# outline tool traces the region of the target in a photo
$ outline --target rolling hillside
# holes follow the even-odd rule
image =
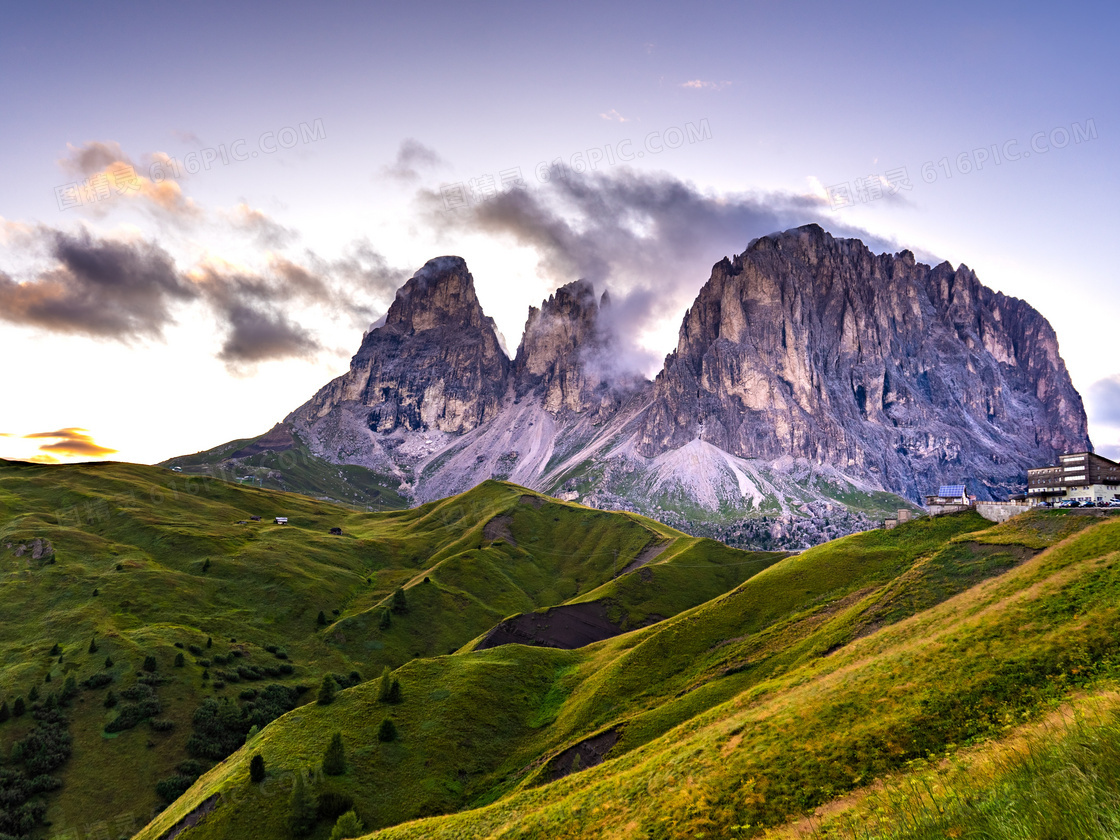
[[[776,562],[730,591],[660,622],[574,650],[511,645],[414,660],[393,671],[404,695],[400,704],[381,701],[376,683],[355,685],[329,706],[305,706],[282,717],[198,783],[137,837],[153,840],[198,821],[179,836],[190,839],[291,835],[290,791],[298,775],[323,803],[351,805],[374,838],[575,837],[665,838],[758,836],[846,795],[972,744],[980,749],[1035,725],[1054,706],[1074,702],[1086,691],[1106,692],[1117,674],[1120,518],[1063,512],[1033,513],[997,527],[970,513],[915,521],[895,529],[852,535]],[[347,772],[333,777],[318,771],[332,734],[340,733],[347,755]],[[262,783],[249,780],[249,762],[258,753],[268,770]],[[310,830],[311,837],[328,837],[333,817],[323,816]],[[386,719],[394,723],[395,740],[379,739]],[[874,822],[864,813],[860,832]]]
[[[412,661],[443,661],[505,619],[577,600],[602,614],[599,638],[674,615],[733,588],[785,555],[748,553],[685,535],[647,519],[560,503],[508,484],[488,482],[467,494],[405,511],[366,513],[301,496],[131,464],[45,466],[0,461],[0,704],[0,754],[9,758],[0,768],[0,834],[39,836],[73,830],[86,834],[131,835],[204,772],[241,745],[253,725],[263,729],[277,716],[313,701],[326,674],[344,689]]]

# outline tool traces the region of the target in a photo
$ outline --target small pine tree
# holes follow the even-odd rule
[[[92,654],[98,652],[98,647],[95,638],[91,638],[91,641],[88,649],[88,653]]]
[[[78,694],[78,686],[74,676],[70,675],[65,680],[60,699],[62,703],[67,703]]]
[[[253,783],[261,783],[265,778],[266,772],[265,763],[263,757],[260,753],[256,753],[252,758],[250,764],[250,778]]]
[[[14,700],[12,712],[14,717],[20,717],[26,712],[26,705],[22,695]]]
[[[40,695],[37,687],[33,687],[28,694],[28,698],[29,702],[33,703],[38,700]]]
[[[114,663],[111,656],[107,656],[105,660],[104,667],[107,669],[113,667]]]
[[[322,771],[327,775],[336,776],[343,775],[346,771],[345,751],[341,733],[335,731],[324,754],[322,762]]]
[[[581,755],[577,752],[571,762],[569,772],[572,773],[577,773],[581,768]]]
[[[174,667],[184,667],[185,663],[184,653],[179,652],[176,656],[174,662]]]
[[[393,704],[401,703],[403,699],[402,689],[398,679],[394,678],[391,683],[386,702]]]
[[[348,840],[348,838],[359,838],[364,832],[364,828],[362,822],[354,810],[350,810],[339,817],[330,835],[330,840]]]
[[[110,690],[106,696],[103,704],[105,708],[112,708],[116,706],[118,702],[117,696],[115,695],[114,691]]]
[[[205,669],[202,675],[203,682],[204,681],[208,681],[210,678],[209,670]]]
[[[383,702],[388,702],[392,682],[391,671],[389,667],[385,665],[379,682],[378,701]]]
[[[320,626],[326,626],[328,622],[324,611],[320,610],[317,617],[317,624]]]
[[[51,657],[60,655],[61,651],[60,645],[56,642],[51,649],[49,653]]]
[[[399,614],[406,613],[409,611],[409,607],[404,589],[402,587],[398,587],[393,594],[391,602],[391,607],[392,611]]]
[[[99,589],[95,588],[92,593],[93,598],[94,597],[98,597],[99,595]]]
[[[260,729],[257,724],[253,724],[246,735],[246,743],[260,733]]]
[[[379,627],[382,630],[386,630],[390,628],[392,623],[391,612],[389,609],[385,609],[380,612]]]
[[[212,637],[208,637],[206,643],[206,648],[208,649],[212,647]]]
[[[11,716],[11,712],[6,700],[0,703],[0,723],[7,722]]]
[[[289,801],[289,824],[293,834],[298,837],[306,835],[314,825],[317,814],[317,804],[313,793],[305,782],[303,771],[301,770],[296,772],[296,780]]]
[[[147,655],[142,666],[145,671],[154,672],[158,669],[158,664],[156,658],[152,655]]]
[[[209,558],[206,558],[202,567],[202,572],[208,572],[211,566],[211,562]]]
[[[52,681],[52,675],[48,672],[45,677],[44,682],[49,683]]]
[[[318,704],[323,705],[328,705],[333,702],[337,693],[338,687],[336,682],[332,676],[329,674],[323,678],[319,691],[317,699]]]
[[[396,740],[398,735],[396,726],[390,718],[385,718],[381,724],[378,731],[378,740],[381,742],[391,742]]]

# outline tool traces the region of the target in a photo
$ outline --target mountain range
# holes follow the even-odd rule
[[[520,346],[510,359],[493,322],[483,311],[465,260],[451,256],[432,259],[401,287],[385,317],[367,332],[348,372],[333,380],[264,437],[169,462],[197,470],[216,466],[246,470],[265,462],[248,457],[295,447],[311,460],[368,471],[368,482],[402,503],[417,504],[464,491],[489,478],[505,480],[594,507],[636,511],[692,532],[759,547],[808,545],[867,526],[884,512],[914,504],[942,483],[964,483],[980,499],[1004,498],[1023,489],[1026,468],[1049,462],[1060,452],[1091,449],[1084,407],[1062,360],[1053,328],[1030,304],[989,289],[965,265],[924,265],[908,251],[875,255],[860,240],[835,238],[815,224],[752,240],[741,255],[719,261],[681,323],[677,346],[653,381],[619,368],[620,340],[609,325],[610,297],[583,280],[572,281],[529,312]]]

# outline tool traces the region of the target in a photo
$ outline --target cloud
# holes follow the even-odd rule
[[[302,326],[293,322],[281,311],[271,308],[258,308],[237,302],[224,313],[228,329],[227,336],[218,355],[234,372],[240,371],[244,366],[272,360],[313,357],[322,349],[322,345]]]
[[[91,141],[80,146],[67,143],[67,154],[58,160],[60,167],[65,171],[78,177],[89,177],[107,169],[114,163],[123,162],[132,166],[132,162],[124,152],[120,144],[115,141]]]
[[[173,129],[171,134],[179,141],[187,145],[193,145],[199,147],[204,147],[205,143],[200,137],[191,130]]]
[[[1087,400],[1090,419],[1099,424],[1120,428],[1120,373],[1100,380],[1090,385],[1087,394]]]
[[[172,309],[175,304],[192,300],[197,294],[180,277],[170,256],[156,244],[91,238],[86,231],[73,235],[57,231],[44,231],[40,234],[47,242],[53,263],[30,282],[18,282],[0,271],[0,319],[20,325],[37,327],[51,331],[124,341],[140,338],[160,338],[165,327],[173,322]]]
[[[53,459],[51,452],[66,456],[94,457],[98,458],[117,453],[118,450],[110,448],[97,444],[87,430],[80,428],[67,428],[49,432],[42,432],[25,435],[24,439],[51,439],[56,442],[41,445],[37,448]]]
[[[731,81],[710,81],[695,79],[680,84],[679,86],[686,89],[699,90],[721,90],[731,85]]]
[[[262,211],[251,207],[243,201],[229,211],[224,211],[222,215],[235,228],[252,236],[261,246],[271,249],[281,249],[298,237],[297,232],[278,223]]]
[[[169,176],[177,170],[170,165],[171,157],[161,152],[152,153],[148,173],[158,181],[140,174],[141,168],[127,155],[117,141],[91,141],[79,146],[67,145],[67,154],[57,162],[69,174],[83,179],[81,183],[61,186],[64,200],[96,216],[103,216],[110,212],[116,199],[137,202],[156,215],[188,222],[195,221],[201,216],[200,208],[184,194],[179,184]]]
[[[412,138],[406,138],[401,144],[396,159],[393,163],[382,168],[383,175],[390,178],[406,183],[415,182],[421,178],[421,169],[442,167],[448,164],[432,149]]]
[[[600,113],[600,117],[605,120],[612,121],[616,121],[622,123],[629,122],[630,118],[625,117],[616,110],[612,109],[605,113]]]
[[[887,242],[824,217],[827,204],[816,196],[781,193],[716,194],[664,173],[647,173],[620,167],[613,170],[554,179],[542,189],[510,191],[460,212],[444,212],[438,193],[421,190],[420,199],[431,222],[442,229],[499,236],[536,250],[539,270],[559,286],[581,277],[592,282],[599,290],[608,289],[613,303],[603,316],[618,334],[618,348],[640,348],[645,338],[667,323],[676,325],[721,256],[742,253],[753,238],[816,221],[839,236],[856,236],[874,250],[899,250]],[[649,351],[621,349],[617,360],[620,367],[652,373],[660,366]]]

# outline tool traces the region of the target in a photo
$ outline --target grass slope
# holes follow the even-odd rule
[[[314,687],[327,673],[377,675],[381,669],[459,648],[514,611],[539,609],[599,589],[653,541],[665,542],[670,556],[696,560],[690,589],[671,598],[627,596],[626,609],[667,614],[694,606],[764,566],[757,555],[712,547],[646,519],[552,502],[511,485],[489,482],[464,495],[407,511],[370,514],[301,496],[137,465],[105,464],[52,467],[0,461],[0,701],[58,690],[69,676],[79,683],[93,677],[112,682],[78,692],[68,711],[74,753],[59,772],[62,788],[46,796],[53,834],[69,829],[131,832],[161,807],[155,783],[181,772],[196,709],[209,697],[226,697],[245,706],[267,684]],[[142,679],[154,680],[161,711],[129,730],[105,733],[125,704],[102,706],[108,690],[120,695]],[[31,714],[0,724],[0,756],[31,729]],[[49,541],[55,553],[34,559],[28,549],[36,539]],[[406,592],[407,610],[386,614],[398,586]],[[290,518],[287,527],[272,524],[280,514]],[[558,666],[549,665],[547,694]],[[154,656],[155,677],[142,665]],[[273,672],[257,680],[252,670]]]
[[[182,836],[190,840],[287,833],[287,791],[295,774],[313,770],[332,732],[341,732],[353,758],[347,775],[317,779],[318,791],[346,794],[376,838],[545,837],[621,837],[652,838],[749,836],[925,757],[994,737],[1086,684],[1113,678],[1118,652],[1120,519],[1050,513],[1032,514],[997,527],[973,514],[944,516],[844,538],[772,564],[730,591],[651,626],[571,652],[511,646],[412,661],[396,671],[406,699],[394,707],[378,702],[374,686],[353,687],[337,708],[298,710],[273,723],[250,745],[202,780],[138,837],[153,839],[208,800],[215,809]],[[266,784],[248,782],[249,757],[259,750],[270,770]],[[385,717],[395,720],[401,740],[381,745],[376,732]],[[311,836],[327,837],[330,821],[321,821]]]

